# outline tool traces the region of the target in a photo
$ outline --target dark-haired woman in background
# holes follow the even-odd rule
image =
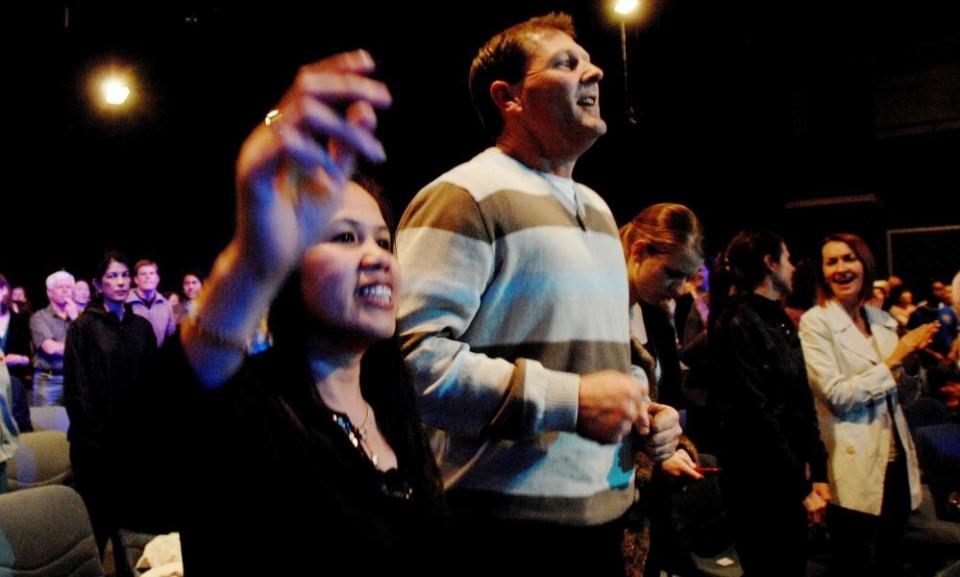
[[[860,237],[852,234],[832,234],[822,242],[818,294],[818,305],[801,317],[800,334],[809,380],[817,401],[820,424],[829,454],[829,475],[834,499],[827,517],[838,575],[899,575],[902,571],[900,555],[907,517],[921,502],[920,476],[914,445],[898,399],[897,386],[916,368],[915,353],[929,345],[938,324],[925,324],[898,338],[896,320],[884,311],[864,305],[871,295],[875,273],[873,255]]]
[[[127,570],[118,531],[123,526],[129,527],[135,505],[127,496],[135,492],[132,481],[142,473],[132,464],[140,461],[134,457],[142,448],[132,433],[144,407],[139,399],[155,367],[157,348],[150,322],[134,314],[126,302],[131,286],[129,261],[120,253],[110,252],[105,255],[97,269],[95,281],[99,294],[68,328],[64,354],[64,402],[70,421],[68,433],[71,460],[77,488],[88,508],[101,557],[109,538],[113,543],[114,557],[119,576]]]
[[[742,231],[730,241],[721,262],[723,269],[714,274],[711,299],[714,307],[708,340],[716,374],[710,400],[717,408],[721,422],[721,460],[724,495],[733,516],[737,549],[746,577],[778,575],[800,577],[806,575],[807,525],[820,522],[831,497],[826,480],[826,452],[821,440],[796,328],[781,303],[792,290],[794,271],[786,245],[780,235],[767,231]]]
[[[32,337],[29,324],[29,314],[18,313],[13,308],[10,285],[5,277],[0,273],[0,356],[9,371],[11,382],[10,409],[20,433],[33,431],[26,393],[27,383],[32,374]]]

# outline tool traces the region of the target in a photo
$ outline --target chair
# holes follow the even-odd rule
[[[64,486],[52,485],[0,495],[0,577],[101,577],[104,573],[100,564],[97,546],[88,515],[81,498],[73,489]]]
[[[68,483],[72,478],[72,468],[70,463],[69,446],[65,433],[57,431],[39,431],[30,433],[24,433],[19,436],[19,448],[15,456],[7,461],[8,487],[11,491],[48,485]]]
[[[119,532],[120,539],[128,569],[134,577],[138,577],[141,573],[136,567],[137,563],[143,554],[148,543],[158,535],[151,533],[139,532],[127,529],[120,529]]]
[[[923,488],[923,499],[919,508],[911,514],[907,526],[904,544],[905,556],[913,564],[911,574],[922,575],[930,575],[957,558],[957,551],[960,551],[960,523],[939,518],[931,487],[924,483]],[[952,573],[943,573],[960,576],[960,564],[956,564]]]
[[[48,406],[44,407],[30,407],[30,416],[35,431],[59,431],[65,433],[69,432],[68,431],[70,421],[64,406]]]

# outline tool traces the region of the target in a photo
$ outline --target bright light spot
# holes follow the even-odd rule
[[[622,15],[626,15],[630,13],[636,9],[639,5],[639,0],[618,0],[617,1],[614,7],[614,11]]]
[[[108,104],[115,105],[121,105],[125,103],[131,91],[124,81],[118,78],[111,78],[104,81],[102,88],[105,100]]]
[[[106,119],[119,119],[128,118],[142,111],[143,90],[134,67],[126,63],[114,61],[104,61],[100,63],[92,63],[89,69],[85,72],[87,101],[92,108]]]

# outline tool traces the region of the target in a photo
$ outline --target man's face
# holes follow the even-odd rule
[[[47,294],[50,302],[60,307],[65,306],[72,298],[72,294],[74,286],[74,282],[67,278],[61,278],[56,281],[51,288],[47,288]]]
[[[72,295],[75,303],[82,306],[86,305],[90,298],[90,288],[86,281],[78,280],[74,286]]]
[[[155,291],[160,281],[156,265],[144,265],[138,268],[135,279],[137,287],[142,291]]]
[[[196,276],[192,274],[188,274],[184,276],[182,284],[183,293],[187,300],[192,300],[196,298],[202,287],[202,281]]]
[[[936,281],[931,284],[931,291],[934,297],[937,301],[947,303],[944,297],[946,292],[946,285],[942,282]]]
[[[527,42],[529,52],[526,75],[519,83],[513,86],[520,113],[519,121],[531,138],[544,148],[547,156],[570,154],[571,149],[579,155],[607,131],[607,125],[600,115],[599,82],[603,76],[602,70],[590,62],[590,55],[568,35],[562,32],[549,30],[530,35]]]

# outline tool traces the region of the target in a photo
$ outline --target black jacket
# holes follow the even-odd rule
[[[66,338],[64,358],[64,401],[70,420],[69,438],[71,445],[94,450],[108,449],[123,450],[122,445],[137,445],[128,435],[131,427],[142,410],[142,402],[138,399],[156,368],[157,352],[156,339],[149,321],[134,314],[129,305],[125,305],[125,313],[122,320],[103,308],[102,299],[90,305],[69,327]]]
[[[801,501],[811,490],[810,482],[826,482],[826,451],[820,436],[811,392],[796,328],[778,302],[753,294],[732,301],[718,316],[709,337],[715,387],[710,399],[720,414],[722,437],[721,459],[725,474],[741,482],[733,483],[746,491],[762,491]],[[808,480],[805,470],[808,464],[811,474]]]

